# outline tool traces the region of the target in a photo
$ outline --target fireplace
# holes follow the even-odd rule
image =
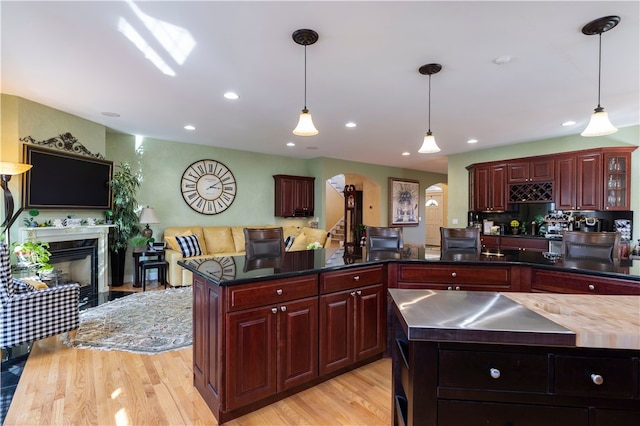
[[[98,239],[84,239],[82,240],[75,240],[51,242],[49,249],[51,256],[49,262],[53,265],[54,271],[50,274],[41,278],[50,286],[63,284],[76,283],[80,285],[80,298],[81,302],[98,294],[98,257],[97,255]]]
[[[50,252],[61,251],[55,256],[62,256],[58,262],[54,256],[50,261],[58,271],[63,268],[66,262],[78,263],[73,267],[81,269],[89,276],[87,289],[80,292],[103,293],[108,291],[108,263],[109,258],[108,245],[108,239],[109,229],[114,225],[96,225],[94,226],[84,226],[20,228],[20,241],[40,241],[50,243]],[[81,262],[76,257],[88,258],[90,251],[92,259]],[[67,275],[62,275],[60,279],[67,279]],[[78,250],[68,251],[69,248]],[[72,272],[61,272],[61,274],[70,273]],[[85,241],[92,241],[91,245]],[[58,243],[63,244],[58,247]],[[82,278],[74,278],[79,280]]]

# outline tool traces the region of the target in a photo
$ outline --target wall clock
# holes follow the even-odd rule
[[[210,215],[218,214],[224,211],[231,206],[235,198],[237,188],[235,178],[231,171],[222,163],[214,160],[207,159],[194,162],[188,166],[182,175],[181,184],[181,189],[182,195],[186,203],[194,210],[200,213]]]

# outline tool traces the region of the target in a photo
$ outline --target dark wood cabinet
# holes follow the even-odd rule
[[[630,210],[631,180],[631,152],[637,148],[613,148],[606,151],[603,156],[604,181],[603,190],[604,195],[603,200],[604,210],[612,211],[623,210]]]
[[[557,210],[571,210],[575,209],[576,203],[576,160],[575,156],[569,155],[562,155],[556,157],[555,164],[555,170],[556,176],[554,184],[554,197]]]
[[[504,163],[491,163],[475,166],[469,166],[470,180],[474,180],[469,186],[473,188],[472,201],[472,210],[479,211],[503,211],[507,210],[507,165]]]
[[[496,250],[500,248],[500,236],[492,235],[481,235],[481,246],[483,250],[490,249],[496,249]]]
[[[482,274],[477,267],[470,265],[450,265],[400,264],[398,270],[397,288],[404,288],[448,290],[511,291],[519,291],[519,281],[517,277],[513,277],[511,266],[482,266]]]
[[[385,348],[386,322],[386,310],[382,266],[381,267],[364,268],[357,272],[329,272],[321,275],[320,288],[321,295],[319,304],[320,310],[320,374],[325,375],[350,366],[360,361],[382,354]]]
[[[640,287],[637,281],[601,277],[601,276],[549,270],[544,269],[532,268],[530,274],[530,283],[524,291],[575,294],[629,295],[640,295]]]
[[[585,153],[558,156],[556,160],[556,175],[554,195],[557,210],[602,210],[602,156],[600,152],[583,152]]]
[[[545,252],[549,251],[549,240],[544,238],[511,237],[505,236],[500,238],[500,250],[514,250],[527,251]]]
[[[509,162],[507,165],[507,183],[511,184],[515,183],[542,182],[552,181],[555,179],[554,168],[555,164],[552,157],[543,157],[530,160],[525,160],[513,162]]]
[[[311,177],[284,175],[274,175],[275,191],[275,195],[274,206],[275,210],[274,215],[281,217],[309,217],[314,215],[314,186],[315,178]]]
[[[229,313],[228,320],[227,346],[229,350],[227,360],[227,409],[234,410],[310,380],[318,376],[318,350],[317,341],[318,329],[317,314],[318,304],[317,297],[308,298]]]

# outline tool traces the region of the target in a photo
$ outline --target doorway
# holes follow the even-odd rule
[[[442,185],[432,185],[425,190],[425,244],[428,246],[435,246],[439,247],[441,245],[440,236],[440,229],[444,224],[444,217],[445,213],[444,204],[444,191]]]

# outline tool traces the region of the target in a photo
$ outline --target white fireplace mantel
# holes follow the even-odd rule
[[[108,291],[108,260],[109,256],[108,245],[108,237],[109,229],[114,225],[96,225],[94,226],[58,227],[22,227],[19,229],[21,241],[38,241],[51,243],[52,242],[68,241],[90,239],[98,239],[97,253],[98,259],[98,292],[104,292]]]

